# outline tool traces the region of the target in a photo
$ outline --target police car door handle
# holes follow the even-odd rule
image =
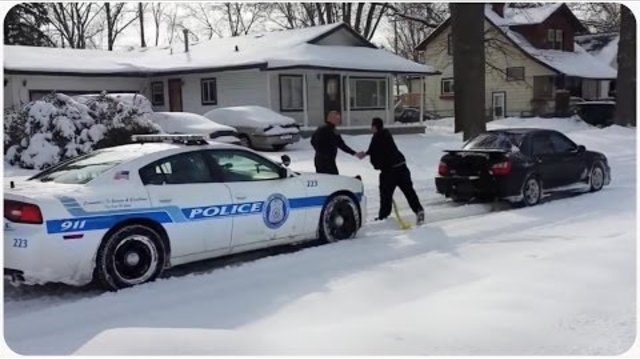
[[[239,195],[241,196],[236,196],[236,199],[239,200],[245,200],[247,197],[243,195]]]

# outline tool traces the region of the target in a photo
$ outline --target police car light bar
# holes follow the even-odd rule
[[[137,143],[149,143],[166,142],[181,143],[187,145],[198,145],[207,144],[207,140],[204,135],[194,134],[151,134],[149,135],[132,135],[131,140]]]

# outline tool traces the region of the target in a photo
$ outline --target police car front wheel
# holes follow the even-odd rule
[[[125,226],[115,231],[106,238],[98,251],[95,277],[102,286],[110,290],[116,290],[144,283],[155,279],[162,272],[165,259],[165,250],[160,235],[150,227],[138,224]]]
[[[323,240],[330,242],[354,238],[359,228],[360,220],[360,215],[357,204],[350,196],[341,194],[333,197],[326,204],[322,212],[320,223],[320,235]]]

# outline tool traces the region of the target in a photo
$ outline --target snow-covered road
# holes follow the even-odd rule
[[[5,288],[4,337],[11,350],[23,354],[146,355],[538,355],[619,354],[630,348],[636,337],[636,130],[616,127],[600,130],[565,119],[506,119],[490,126],[537,126],[561,129],[578,143],[607,154],[613,171],[613,183],[600,192],[564,198],[532,208],[498,211],[489,204],[447,205],[435,192],[433,180],[442,149],[460,147],[461,137],[451,134],[450,120],[435,122],[425,134],[396,136],[396,141],[408,160],[421,199],[427,206],[427,225],[408,231],[401,231],[393,220],[367,225],[356,240],[311,247],[225,266],[199,268],[134,288],[112,293],[50,285],[43,288]],[[377,174],[368,163],[340,154],[339,166],[343,174],[364,176],[370,220],[377,211]],[[306,140],[287,149],[296,170],[313,170],[312,153]],[[370,136],[344,137],[355,148],[366,148]],[[406,202],[399,192],[395,195],[404,215],[410,217]]]

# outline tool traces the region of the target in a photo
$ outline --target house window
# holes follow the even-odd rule
[[[454,79],[452,78],[445,78],[441,80],[441,95],[444,96],[452,96],[454,93]]]
[[[547,38],[548,46],[550,49],[554,49],[563,50],[563,43],[564,45],[563,36],[563,30],[559,29],[548,29],[547,32]]]
[[[280,111],[303,111],[303,79],[301,75],[280,75]]]
[[[350,107],[355,110],[360,109],[385,109],[387,104],[387,82],[385,78],[350,78]]]
[[[164,104],[164,83],[161,81],[157,82],[152,82],[151,85],[151,97],[152,105],[157,106],[163,106]]]
[[[207,79],[201,79],[201,95],[202,105],[217,105],[217,84],[215,78],[209,78]]]
[[[547,99],[552,97],[553,93],[553,77],[549,76],[534,76],[534,98],[539,99]]]
[[[448,34],[447,41],[447,54],[449,55],[453,55],[453,49],[452,38],[452,34]]]
[[[507,67],[506,71],[506,75],[507,81],[511,81],[524,80],[525,76],[525,68],[523,67]]]

